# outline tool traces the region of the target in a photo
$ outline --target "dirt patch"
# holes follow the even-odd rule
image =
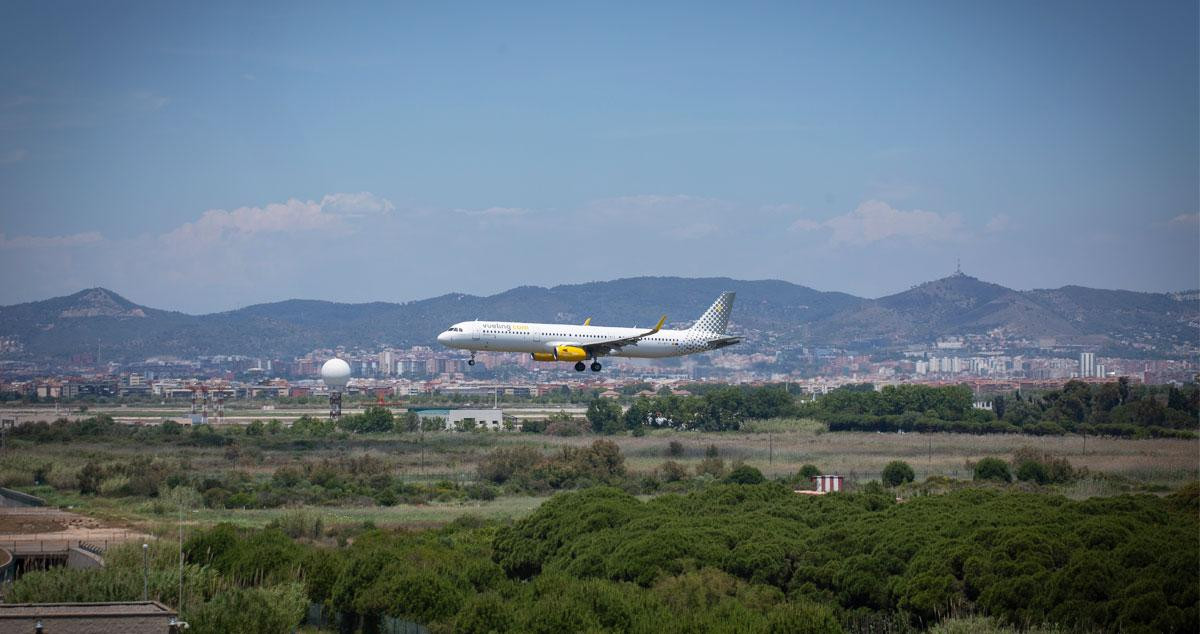
[[[13,515],[0,513],[0,534],[14,534],[18,535],[59,532],[65,530],[67,526],[66,522],[54,518],[24,515]]]
[[[99,521],[93,518],[49,507],[32,507],[18,508],[0,508],[0,535],[19,536],[92,530],[104,527]]]

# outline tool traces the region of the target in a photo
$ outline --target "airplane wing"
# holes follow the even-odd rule
[[[633,336],[598,342],[591,342],[583,344],[576,344],[580,347],[597,356],[605,355],[629,345],[636,345],[639,340],[645,337],[653,335],[659,332],[665,322],[666,316],[664,314],[654,328]]]

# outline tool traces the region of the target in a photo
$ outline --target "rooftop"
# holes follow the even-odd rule
[[[167,617],[176,616],[176,612],[158,601],[137,601],[133,602],[69,603],[11,604],[0,604],[0,620],[12,618],[57,617],[138,616],[158,616]]]

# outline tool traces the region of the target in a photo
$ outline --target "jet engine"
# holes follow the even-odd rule
[[[561,361],[582,361],[588,358],[587,352],[582,348],[576,346],[560,345],[555,348],[553,352],[539,352],[531,353],[531,356],[534,361],[546,362]]]
[[[582,361],[588,358],[587,352],[582,348],[575,346],[560,345],[556,347],[555,354],[558,361]]]

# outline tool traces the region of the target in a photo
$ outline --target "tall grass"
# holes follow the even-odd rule
[[[143,555],[142,543],[129,543],[115,547],[105,553],[105,567],[94,569],[55,568],[24,574],[6,593],[5,601],[23,603],[139,601],[147,589],[149,598],[177,608],[183,618],[191,624],[193,632],[251,632],[267,634],[291,632],[301,620],[308,602],[299,574],[267,587],[244,588],[206,566],[184,564],[181,595],[178,543],[151,540]]]
[[[828,429],[827,424],[814,419],[804,418],[773,418],[769,419],[748,421],[742,425],[740,431],[751,433],[770,433],[803,432],[818,434],[825,433]]]

